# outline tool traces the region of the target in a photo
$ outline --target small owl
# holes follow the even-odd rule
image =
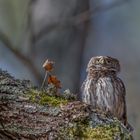
[[[118,72],[120,72],[120,65],[118,60],[117,59],[106,56],[98,56],[96,57],[92,57],[87,66],[87,74],[88,72],[86,79],[83,84],[81,90],[82,88],[82,101],[88,104],[90,104],[95,108],[97,108],[103,111],[104,112],[109,112],[114,116],[116,117],[125,124],[126,124],[127,120],[126,111],[125,92],[125,87],[121,79],[117,77]]]

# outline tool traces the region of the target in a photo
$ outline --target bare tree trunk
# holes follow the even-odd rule
[[[36,46],[35,51],[36,53],[35,58],[37,63],[38,61],[38,67],[47,57],[52,59],[55,60],[56,64],[56,73],[62,82],[64,88],[69,88],[74,92],[79,92],[80,71],[83,52],[83,47],[84,49],[88,28],[89,20],[84,21],[86,22],[80,22],[83,21],[85,17],[83,16],[78,17],[85,12],[89,11],[89,1],[87,0],[74,0],[70,1],[68,0],[55,2],[54,6],[54,2],[47,0],[49,1],[42,0],[44,1],[38,1],[38,2],[34,4],[32,8],[34,25],[35,33]],[[44,10],[44,16],[46,11],[46,16],[43,22],[47,24],[44,27],[44,24],[40,25],[41,24],[40,19],[35,18],[38,17],[39,10],[38,6],[40,5],[41,7],[41,2],[42,2],[43,5],[49,5],[50,9],[54,9],[52,15],[52,17],[47,16],[47,11],[48,13],[51,11]],[[67,3],[69,4],[68,8],[66,8]],[[85,18],[89,18],[87,14]],[[51,24],[48,22],[52,20]],[[57,8],[59,8],[58,12]],[[39,29],[36,28],[39,27]],[[56,13],[54,12],[57,11]],[[58,15],[56,16],[53,15]]]

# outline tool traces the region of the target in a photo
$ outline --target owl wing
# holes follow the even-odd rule
[[[121,118],[125,125],[127,122],[127,115],[126,102],[125,98],[126,94],[126,92],[124,84],[120,78],[117,78],[118,87],[119,93],[120,105],[121,103],[120,107],[123,107],[119,109],[123,110],[122,117]]]
[[[85,80],[82,84],[81,88],[80,89],[80,97],[79,97],[82,102],[82,100],[84,91],[86,82],[88,80]]]

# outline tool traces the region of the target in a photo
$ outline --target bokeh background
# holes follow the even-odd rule
[[[55,61],[55,73],[62,83],[63,89],[69,89],[75,93],[79,93],[79,89],[82,82],[86,76],[85,68],[90,58],[97,55],[108,55],[119,59],[121,64],[122,70],[119,76],[122,78],[126,86],[127,94],[128,119],[134,128],[134,135],[136,140],[140,140],[140,13],[140,0],[64,0],[0,0],[0,68],[8,71],[17,78],[28,79],[32,80],[36,85],[40,85],[44,76],[44,70],[42,69],[42,65],[47,58],[49,58]]]

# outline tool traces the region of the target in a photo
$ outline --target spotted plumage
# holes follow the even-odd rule
[[[120,65],[118,60],[117,59],[106,56],[98,56],[96,57],[92,57],[88,64],[87,69],[87,73],[88,73],[85,81],[84,82],[82,86],[82,101],[88,104],[90,104],[95,108],[97,108],[103,111],[104,112],[109,112],[114,116],[116,117],[125,124],[126,124],[127,120],[126,111],[125,92],[125,87],[121,79],[117,77],[117,73],[120,72]]]

